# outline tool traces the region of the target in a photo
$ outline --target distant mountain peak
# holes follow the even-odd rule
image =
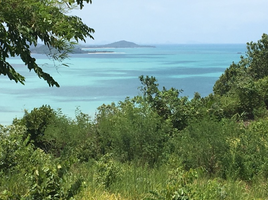
[[[125,40],[122,40],[108,44],[102,45],[82,45],[86,48],[155,48],[155,46],[145,45],[139,45],[133,42],[130,42]]]
[[[140,47],[140,45],[135,44],[135,43],[124,40],[120,40],[122,41],[119,41],[112,43],[104,45],[102,46],[106,47],[121,48],[131,48]]]

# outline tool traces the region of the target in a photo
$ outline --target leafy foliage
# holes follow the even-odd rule
[[[39,108],[34,108],[29,114],[29,112],[25,110],[25,113],[23,118],[19,120],[14,120],[14,124],[24,125],[25,126],[27,131],[25,134],[25,138],[29,135],[31,141],[32,141],[35,146],[47,151],[47,144],[44,138],[45,131],[50,122],[52,122],[56,117],[56,113],[50,106],[44,105]]]
[[[106,154],[99,160],[98,160],[96,164],[97,170],[95,181],[101,186],[103,186],[107,189],[109,189],[111,187],[112,183],[120,179],[120,169],[112,159],[112,155],[110,154]]]
[[[267,98],[266,93],[262,92],[266,89],[265,81],[260,81],[263,79],[265,80],[268,75],[267,57],[268,47],[268,35],[263,33],[262,39],[255,43],[253,42],[247,43],[247,48],[246,57],[241,56],[241,60],[237,64],[233,63],[230,67],[226,69],[224,74],[217,80],[213,88],[214,93],[224,98],[226,102],[234,102],[231,107],[231,109],[228,109],[229,105],[225,110],[225,103],[221,102],[221,105],[225,111],[225,116],[229,117],[232,115],[239,114],[239,115],[243,114],[246,119],[253,119],[259,115],[255,110],[259,111],[267,107]],[[262,85],[259,83],[262,82]]]
[[[9,79],[24,84],[25,78],[15,70],[7,60],[8,57],[12,57],[19,56],[30,71],[32,70],[36,73],[38,77],[43,79],[47,82],[49,86],[55,86],[59,87],[58,83],[36,63],[36,59],[31,55],[30,48],[31,45],[37,46],[37,42],[42,41],[50,50],[54,49],[57,50],[52,52],[48,56],[55,60],[62,61],[72,49],[74,42],[78,42],[80,40],[84,41],[87,36],[93,38],[91,34],[95,31],[83,23],[81,19],[75,16],[71,16],[66,14],[67,11],[72,9],[73,5],[77,4],[82,8],[85,2],[92,2],[89,0],[66,0],[62,1],[56,0],[44,0],[40,1],[30,0],[8,0],[0,2],[0,75],[7,75]]]
[[[266,73],[266,42],[267,38],[265,34],[258,43],[249,43],[247,58],[242,57],[238,64],[232,64],[214,85],[214,93],[202,98],[197,92],[192,99],[179,96],[181,91],[174,88],[159,90],[156,78],[147,76],[140,76],[142,94],[131,99],[127,98],[123,101],[100,106],[93,121],[87,114],[77,110],[76,119],[71,119],[62,114],[61,110],[55,111],[49,106],[44,106],[26,112],[22,119],[15,119],[12,126],[5,127],[0,125],[0,199],[75,199],[94,199],[171,199],[175,200],[184,199],[265,199],[268,194],[267,190],[268,166],[268,120],[267,116],[268,94],[267,88],[268,80]],[[258,70],[263,71],[259,75]]]
[[[144,76],[140,76],[140,80],[142,85],[141,90],[143,93],[143,97],[136,97],[136,102],[139,103],[142,101],[148,103],[151,108],[161,117],[165,120],[171,121],[174,128],[181,130],[185,128],[191,120],[193,118],[199,116],[202,112],[200,108],[200,104],[202,104],[200,95],[196,92],[194,99],[190,102],[186,96],[179,98],[179,94],[183,91],[173,88],[167,90],[164,86],[162,91],[159,90],[156,81],[155,77]]]
[[[172,132],[168,122],[163,122],[159,116],[146,105],[141,104],[137,107],[134,103],[127,99],[125,102],[120,102],[118,107],[114,105],[108,106],[103,105],[99,109],[99,113],[97,117],[97,132],[101,146],[101,150],[103,154],[111,152],[118,156],[121,161],[130,161],[137,160],[143,163],[148,163],[152,165],[162,157],[162,151],[165,147],[165,144],[167,140],[167,136]]]
[[[231,121],[223,121],[219,122],[215,120],[210,120],[204,119],[201,121],[197,121],[189,126],[174,138],[174,143],[179,144],[176,147],[177,156],[179,156],[183,164],[186,169],[202,167],[209,174],[224,174],[225,170],[225,165],[230,164],[229,158],[230,146],[228,139],[233,138],[233,133],[239,134],[239,130],[236,124]]]
[[[67,170],[69,167],[67,162],[60,162],[53,160],[51,156],[40,149],[34,149],[33,145],[24,140],[21,133],[25,131],[24,127],[14,125],[16,126],[5,127],[1,127],[0,134],[0,156],[0,198],[3,199],[70,199],[81,189],[82,179],[78,178],[74,181],[67,183],[66,177],[70,176]],[[11,177],[17,178],[15,180]]]

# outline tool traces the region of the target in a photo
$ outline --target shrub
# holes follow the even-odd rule
[[[0,128],[0,199],[69,199],[75,195],[81,188],[82,179],[76,178],[72,181],[67,183],[66,178],[71,175],[68,172],[69,165],[68,161],[64,162],[60,162],[53,159],[51,155],[47,154],[42,150],[38,148],[33,148],[33,145],[27,140],[23,139],[25,128],[14,124],[13,126]]]
[[[220,121],[207,118],[191,124],[186,129],[182,131],[175,137],[173,142],[176,148],[175,151],[178,157],[180,157],[185,168],[186,169],[202,167],[204,169],[210,174],[220,174],[225,177],[225,170],[230,163],[230,145],[228,141],[229,138],[233,138],[235,134],[239,134],[239,128],[236,123],[230,120],[224,120]]]
[[[104,186],[104,188],[109,189],[112,184],[116,181],[120,179],[120,169],[119,167],[112,158],[112,154],[106,154],[98,161],[96,161],[96,168],[97,172],[95,176],[95,180],[98,185],[100,186]]]
[[[117,106],[113,105],[103,106],[99,109],[97,121],[97,134],[104,153],[114,152],[114,156],[118,158],[123,162],[136,160],[141,163],[148,163],[152,165],[161,159],[167,140],[173,129],[171,124],[167,121],[163,121],[161,117],[160,117],[146,105],[135,106],[135,104],[129,100],[124,101],[126,102],[122,102]]]
[[[56,112],[49,106],[48,105],[44,105],[39,108],[34,108],[31,112],[25,111],[25,113],[22,119],[18,120],[19,119],[15,119],[13,123],[14,124],[24,125],[27,129],[27,133],[25,135],[25,139],[29,134],[30,138],[30,142],[31,140],[35,146],[40,148],[44,150],[47,150],[46,143],[44,140],[44,134],[47,127],[50,123],[52,121],[53,121],[56,116]]]

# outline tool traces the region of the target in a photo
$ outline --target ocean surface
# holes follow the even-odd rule
[[[161,88],[164,86],[169,89],[171,87],[184,90],[181,96],[187,96],[191,99],[195,92],[199,92],[203,97],[213,92],[213,86],[215,82],[230,64],[240,60],[240,56],[245,54],[246,49],[246,45],[242,44],[222,44],[196,45],[193,44],[189,45],[156,45],[155,48],[133,48],[105,49],[108,53],[73,54],[70,58],[64,61],[69,67],[62,66],[50,60],[44,55],[35,54],[37,61],[42,67],[44,71],[50,73],[56,80],[60,84],[61,88],[49,87],[46,82],[38,78],[34,72],[29,72],[19,58],[11,58],[9,60],[16,70],[26,77],[26,81],[25,85],[11,81],[6,76],[0,75],[0,124],[7,125],[12,123],[13,117],[22,118],[25,109],[29,111],[36,107],[39,107],[46,104],[55,109],[59,108],[69,117],[74,118],[76,108],[93,117],[98,107],[104,103],[107,104],[123,100],[127,97],[132,97],[140,94],[139,88],[140,84],[139,77],[141,75],[155,76]],[[103,51],[104,49],[93,49],[97,51]],[[84,49],[91,51],[92,49]]]

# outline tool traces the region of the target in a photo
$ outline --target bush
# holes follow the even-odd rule
[[[120,169],[119,167],[112,158],[112,154],[105,154],[100,160],[96,162],[96,168],[97,174],[96,172],[95,179],[96,183],[100,186],[104,186],[104,188],[109,189],[114,182],[120,180]]]
[[[33,145],[27,140],[23,139],[25,128],[15,125],[8,127],[1,127],[0,132],[0,199],[69,199],[75,195],[81,188],[82,179],[74,177],[74,181],[68,182],[67,181],[66,177],[70,176],[68,170],[70,166],[68,161],[66,162],[60,162],[55,160],[48,154],[47,154],[42,150],[38,148],[33,148]]]
[[[97,133],[101,147],[103,151],[103,154],[108,153],[114,153],[114,156],[118,158],[123,162],[137,160],[137,162],[153,164],[159,161],[163,155],[163,151],[169,136],[173,130],[172,125],[160,117],[146,105],[135,106],[135,104],[129,100],[124,101],[126,102],[120,102],[119,106],[112,105],[100,107],[97,119]]]
[[[178,168],[170,171],[170,176],[167,182],[166,188],[162,190],[154,190],[150,192],[147,196],[146,200],[163,200],[167,199],[174,200],[212,200],[231,199],[229,200],[237,199],[241,200],[252,199],[247,193],[246,185],[242,182],[237,181],[235,182],[231,181],[227,181],[217,178],[213,178],[209,179],[205,177],[202,169],[201,168],[193,170],[193,169],[186,171],[180,168]]]
[[[249,124],[245,129],[244,133],[238,138],[234,147],[233,146],[234,158],[235,166],[240,179],[251,181],[255,178],[262,177],[268,178],[268,161],[267,157],[268,151],[268,122],[266,118],[265,120],[261,120],[255,121]]]
[[[19,120],[17,119],[14,120],[13,123],[14,124],[22,125],[26,127],[27,131],[24,137],[25,139],[28,135],[30,136],[30,140],[35,146],[44,150],[47,151],[47,145],[45,141],[44,140],[44,134],[47,127],[50,123],[50,122],[54,120],[56,116],[56,112],[49,106],[48,105],[44,105],[39,108],[34,108],[31,112],[25,111],[23,118]]]
[[[175,151],[177,155],[181,160],[186,170],[192,168],[196,168],[201,167],[207,171],[210,175],[214,174],[218,174],[224,177],[226,176],[226,169],[229,165],[231,161],[230,150],[230,146],[229,139],[235,137],[236,134],[239,135],[239,128],[236,123],[230,120],[223,120],[221,121],[209,119],[204,119],[201,121],[197,121],[188,126],[185,130],[181,131],[174,139],[175,147],[176,147]]]
[[[57,157],[62,157],[69,158],[73,156],[76,157],[82,161],[86,161],[89,157],[94,156],[94,153],[87,152],[90,148],[91,150],[90,146],[86,146],[94,139],[92,124],[89,116],[85,114],[78,110],[77,110],[75,119],[71,119],[61,113],[61,111],[59,110],[53,120],[48,125],[45,130],[43,139],[49,148],[47,151]]]

